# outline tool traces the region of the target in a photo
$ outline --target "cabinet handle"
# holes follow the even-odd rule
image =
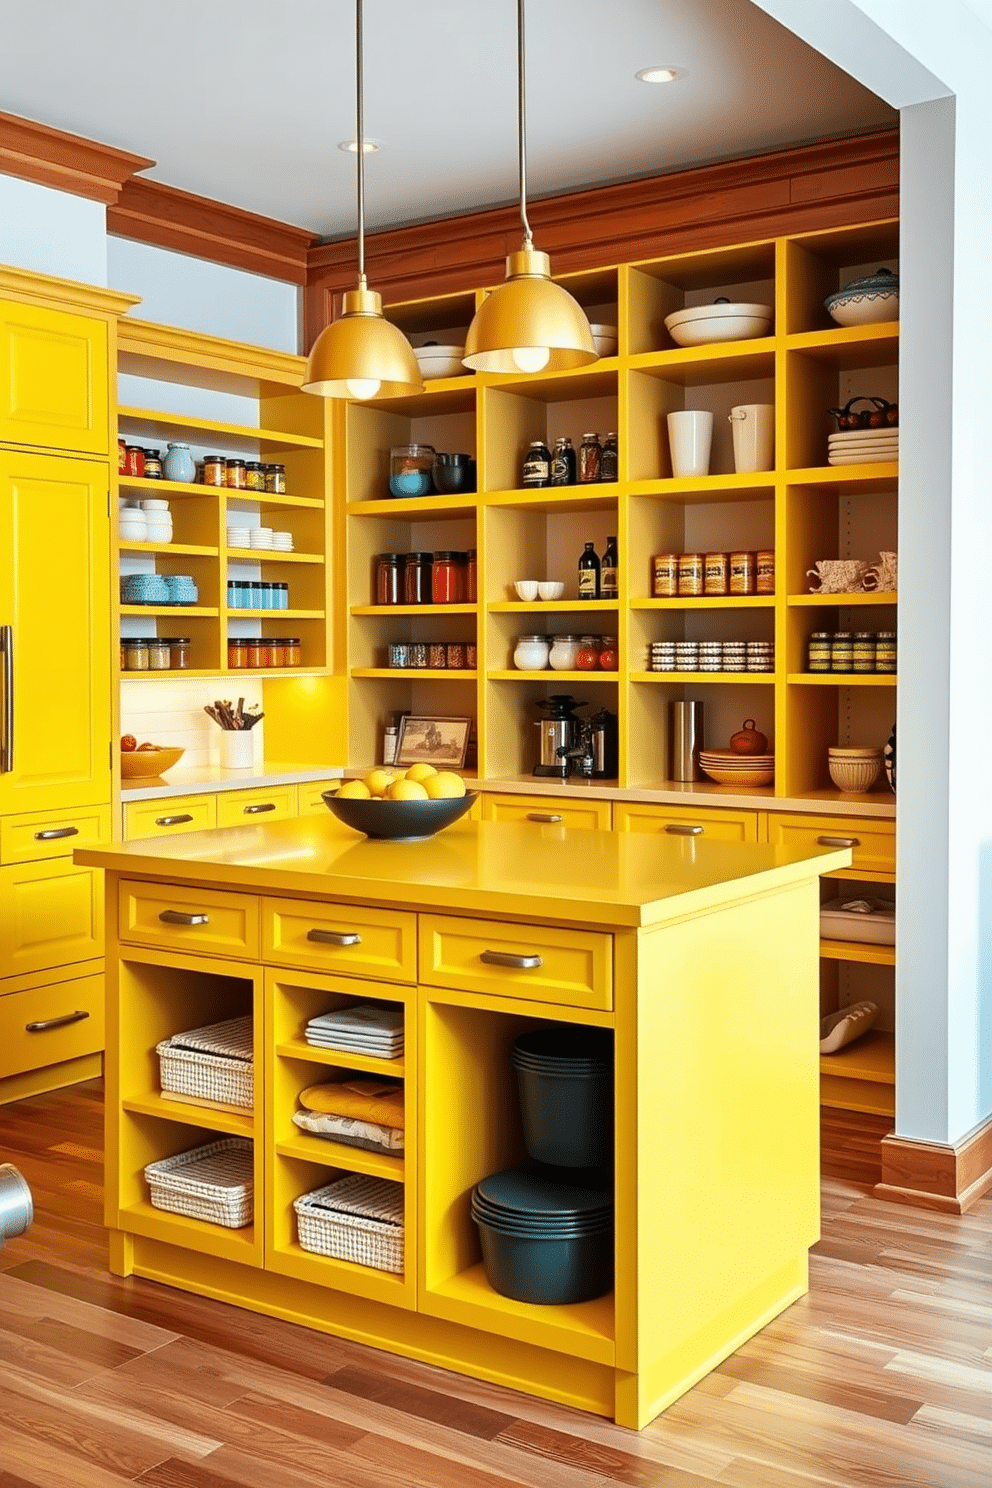
[[[88,1011],[77,1010],[71,1013],[45,1020],[27,1023],[26,1032],[33,1033],[41,1032],[68,1025],[87,1019],[90,1015]]]
[[[669,823],[664,828],[664,832],[669,834],[683,836],[694,836],[703,835],[705,828],[701,825],[687,824],[681,823]]]
[[[852,837],[836,837],[824,835],[817,838],[817,844],[825,846],[855,848],[861,845],[859,839]]]
[[[361,935],[355,932],[340,932],[331,930],[312,928],[307,932],[307,940],[311,942],[326,944],[339,947],[347,947],[361,944]]]
[[[275,803],[257,803],[248,805],[243,808],[243,814],[257,814],[272,811],[276,809]]]
[[[35,840],[44,841],[66,838],[78,834],[79,829],[74,826],[61,827],[63,828],[45,830],[34,833]]]
[[[155,819],[155,824],[161,826],[169,826],[187,823],[193,821],[193,817],[189,812],[175,815],[162,817]]]
[[[557,813],[543,813],[533,812],[527,814],[527,820],[543,823],[561,823],[563,819],[562,815]]]
[[[521,954],[490,950],[481,952],[479,958],[484,964],[517,969],[533,969],[540,968],[543,964],[543,958],[537,954]]]
[[[169,924],[175,924],[185,926],[194,926],[205,925],[209,923],[209,916],[202,912],[189,912],[170,909],[160,912],[158,917],[161,922]]]
[[[0,740],[0,774],[13,772],[14,718],[13,643],[12,637],[13,633],[11,625],[2,625],[0,629],[0,653],[3,663],[3,691],[2,695],[3,715],[3,731]]]

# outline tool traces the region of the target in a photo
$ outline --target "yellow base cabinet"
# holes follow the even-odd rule
[[[614,829],[621,831],[652,832],[674,837],[755,843],[762,839],[759,834],[759,812],[719,809],[706,806],[685,808],[675,806],[618,802],[613,807]]]
[[[0,967],[4,968],[0,986],[8,978],[65,966],[103,956],[104,903],[101,876],[95,869],[76,867],[69,857],[0,867]]]
[[[105,993],[103,974],[40,982],[37,987],[0,996],[0,1100],[4,1099],[2,1082],[11,1076],[100,1053],[104,1046],[104,1015]]]
[[[519,795],[484,792],[481,796],[481,819],[500,821],[527,821],[545,825],[589,828],[607,830],[611,827],[611,803],[607,800],[576,801],[571,798]]]

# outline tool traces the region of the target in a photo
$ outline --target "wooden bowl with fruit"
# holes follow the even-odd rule
[[[149,742],[138,743],[134,735],[123,735],[120,742],[121,780],[155,779],[175,765],[185,752],[181,747],[161,747]]]
[[[456,821],[471,809],[476,793],[467,791],[463,778],[453,771],[438,771],[428,763],[414,764],[405,772],[386,766],[374,770],[361,779],[347,781],[337,791],[321,793],[329,811],[347,826],[373,839],[411,842],[427,840]]]

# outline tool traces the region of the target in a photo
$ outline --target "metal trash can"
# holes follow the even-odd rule
[[[11,1163],[0,1164],[0,1249],[5,1239],[18,1237],[24,1233],[33,1221],[33,1202],[30,1188],[20,1172]]]

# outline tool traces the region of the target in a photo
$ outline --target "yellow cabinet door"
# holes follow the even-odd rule
[[[703,838],[710,840],[755,843],[759,840],[757,812],[709,808],[685,808],[674,806],[619,802],[614,804],[614,828],[619,831],[650,832],[675,836]]]
[[[216,795],[211,792],[187,796],[181,796],[126,802],[124,806],[124,837],[125,841],[211,829],[217,825]]]
[[[482,820],[509,821],[526,821],[567,827],[609,830],[611,826],[611,805],[609,801],[595,800],[577,802],[569,798],[483,793],[481,797]]]
[[[290,818],[296,815],[297,801],[297,788],[295,782],[284,786],[226,792],[217,792],[217,827],[225,827],[267,823]]]
[[[0,977],[7,978],[101,957],[104,949],[103,875],[99,869],[76,867],[66,858],[0,867]]]
[[[105,463],[0,451],[0,813],[23,813],[106,803],[111,795],[111,705],[108,469]]]
[[[0,996],[0,1079],[27,1071],[102,1051],[104,1044],[104,1013],[105,991],[103,974],[69,979],[62,977],[54,984]]]
[[[0,302],[0,442],[107,456],[109,446],[108,326],[106,321],[27,304],[6,300]]]

